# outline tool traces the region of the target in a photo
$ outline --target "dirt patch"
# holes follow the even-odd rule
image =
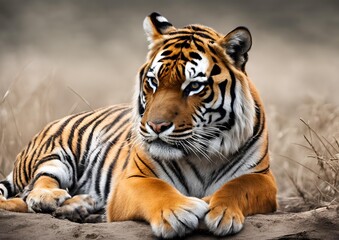
[[[4,211],[0,211],[0,239],[36,239],[56,239],[60,240],[67,239],[146,239],[154,239],[150,226],[147,223],[130,221],[124,222],[89,224],[90,223],[81,224],[57,219],[47,214],[23,214]],[[339,239],[339,222],[338,218],[339,210],[339,206],[330,206],[308,211],[296,213],[291,213],[279,211],[273,214],[249,216],[246,220],[244,229],[238,234],[233,236],[227,237],[227,239]],[[192,235],[185,238],[191,240],[198,239],[216,239],[202,227]]]

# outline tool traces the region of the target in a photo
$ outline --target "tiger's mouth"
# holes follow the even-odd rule
[[[177,160],[183,158],[185,155],[184,151],[179,147],[175,145],[166,142],[159,138],[156,139],[147,143],[147,149],[152,158],[156,159],[157,160]]]

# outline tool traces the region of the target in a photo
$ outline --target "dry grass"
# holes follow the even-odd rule
[[[339,175],[339,146],[338,142],[339,132],[339,110],[338,106],[312,100],[307,100],[298,110],[301,118],[298,122],[297,119],[280,118],[276,115],[271,119],[271,139],[273,143],[271,147],[273,158],[273,167],[279,186],[280,192],[280,196],[297,196],[302,198],[307,206],[302,208],[313,208],[333,204],[338,204],[339,188],[338,173]],[[272,134],[275,134],[274,138]]]

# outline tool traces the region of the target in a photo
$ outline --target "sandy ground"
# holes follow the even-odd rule
[[[47,214],[27,214],[13,213],[0,210],[0,239],[33,239],[37,240],[44,239],[56,239],[60,240],[73,239],[119,239],[123,240],[132,239],[154,239],[149,225],[145,223],[129,221],[112,223],[82,224],[56,219]],[[314,210],[297,213],[291,213],[279,211],[275,214],[250,216],[246,219],[244,228],[239,234],[225,238],[217,238],[219,239],[318,239],[323,239],[330,240],[339,239],[339,206],[330,206],[321,208]],[[185,238],[190,240],[199,239],[203,239],[208,240],[216,238],[212,236],[203,228],[192,235]]]

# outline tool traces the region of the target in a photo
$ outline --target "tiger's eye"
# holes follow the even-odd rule
[[[152,88],[157,86],[157,80],[153,77],[148,77],[147,81],[149,86],[152,87]]]
[[[155,78],[151,78],[150,80],[153,85],[156,86],[157,86],[157,80]]]
[[[191,82],[191,89],[194,90],[199,88],[200,86],[201,85],[197,82],[193,82],[192,84]]]

